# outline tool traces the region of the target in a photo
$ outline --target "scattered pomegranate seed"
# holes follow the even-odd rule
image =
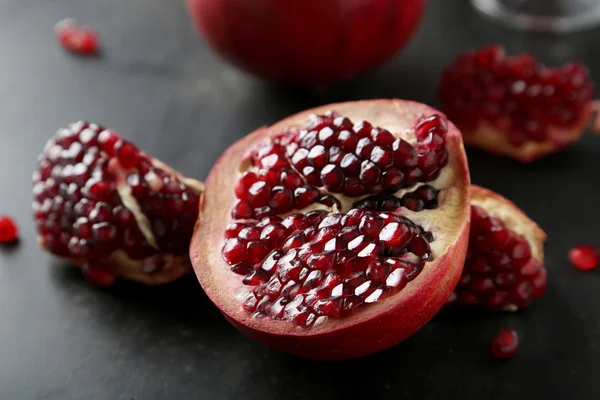
[[[581,270],[585,271],[595,269],[598,265],[600,261],[600,250],[598,247],[586,244],[581,244],[571,249],[569,253],[569,259],[573,266]]]
[[[83,267],[83,275],[86,280],[91,284],[98,287],[103,288],[107,288],[115,284],[116,280],[116,276],[105,269],[101,266],[92,264],[88,264]]]
[[[516,353],[518,348],[519,343],[518,336],[516,331],[512,329],[501,329],[497,335],[493,338],[491,345],[491,350],[494,357],[501,359],[509,359],[513,357]]]
[[[86,55],[92,55],[97,53],[99,49],[99,45],[98,36],[96,32],[90,28],[80,26],[77,21],[68,18],[58,22],[55,26],[55,31],[56,37],[60,45],[66,50],[74,53]]]
[[[18,229],[15,223],[10,217],[6,216],[0,216],[0,243],[8,243],[13,242],[17,239],[18,235]]]

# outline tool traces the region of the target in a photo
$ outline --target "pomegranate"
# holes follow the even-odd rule
[[[57,40],[64,49],[70,52],[82,55],[93,55],[97,53],[99,49],[99,42],[97,33],[89,27],[81,26],[73,19],[68,18],[58,22],[55,26],[55,32]]]
[[[472,184],[471,191],[471,222],[469,246],[463,272],[460,281],[448,301],[448,306],[475,307],[491,311],[506,310],[515,311],[528,305],[533,299],[542,295],[547,288],[547,273],[543,266],[544,257],[543,244],[547,234],[534,222],[530,219],[513,203],[496,193]]]
[[[519,342],[517,332],[512,329],[501,329],[492,341],[491,346],[491,351],[493,356],[500,359],[509,359],[513,357],[516,353],[518,349]]]
[[[425,0],[400,0],[396,1],[378,0],[304,0],[300,2],[284,0],[255,0],[250,2],[237,0],[186,0],[190,15],[209,45],[227,60],[249,72],[267,79],[297,86],[321,86],[350,77],[376,66],[389,58],[405,44],[416,29],[422,17]]]
[[[581,244],[571,249],[569,253],[569,259],[572,265],[579,269],[584,271],[591,270],[597,268],[600,261],[600,249],[595,246],[587,244]]]
[[[200,182],[184,177],[161,162],[151,157],[112,131],[95,124],[79,121],[59,130],[48,143],[39,158],[37,168],[33,175],[33,209],[40,247],[77,265],[87,267],[90,262],[95,276],[100,276],[98,270],[104,268],[104,275],[111,274],[151,284],[161,284],[175,279],[192,270],[187,253],[199,207],[203,186]]]
[[[10,217],[6,216],[0,216],[0,243],[8,243],[15,242],[18,238],[18,228],[14,221]]]
[[[385,349],[407,338],[428,321],[443,305],[458,281],[466,254],[469,224],[469,174],[459,132],[440,112],[422,104],[399,100],[372,100],[328,105],[292,116],[270,127],[263,127],[231,146],[221,157],[208,176],[202,214],[192,240],[190,255],[198,278],[206,293],[233,325],[247,335],[282,351],[314,359],[343,359],[361,356]]]
[[[592,102],[594,90],[587,68],[579,63],[569,63],[559,68],[548,68],[539,63],[529,53],[508,57],[500,45],[491,45],[476,51],[470,51],[462,55],[442,75],[438,93],[442,108],[463,133],[465,144],[481,148],[487,151],[512,157],[523,162],[529,162],[555,152],[576,141],[581,137],[594,109]]]

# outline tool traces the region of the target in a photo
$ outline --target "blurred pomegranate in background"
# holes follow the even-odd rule
[[[322,86],[348,78],[382,63],[396,53],[412,35],[421,20],[426,0],[304,0],[300,1],[280,0],[186,0],[191,17],[212,48],[232,63],[254,74],[270,80],[295,86]]]

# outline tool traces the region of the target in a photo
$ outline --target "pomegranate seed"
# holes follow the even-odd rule
[[[586,244],[581,244],[571,249],[569,253],[569,259],[572,265],[577,268],[585,271],[595,269],[598,265],[600,261],[600,250],[598,247]]]
[[[0,216],[0,243],[8,243],[16,241],[18,237],[18,229],[14,221],[10,217],[6,216]]]
[[[130,169],[137,165],[139,161],[139,150],[132,144],[127,142],[123,142],[119,147],[116,155],[123,168]]]
[[[116,281],[116,276],[112,273],[107,270],[103,267],[99,265],[89,264],[83,267],[83,275],[86,280],[91,284],[100,288],[106,288],[110,287],[114,285]]]
[[[516,353],[518,349],[519,342],[517,332],[512,329],[501,329],[492,341],[491,346],[491,351],[494,357],[501,359],[509,359],[513,357]]]
[[[74,53],[85,55],[92,55],[97,53],[99,49],[98,38],[96,32],[89,28],[85,27],[80,27],[76,21],[71,19],[65,19],[55,24],[55,32],[58,42],[64,49]]]

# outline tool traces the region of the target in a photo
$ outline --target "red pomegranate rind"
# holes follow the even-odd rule
[[[187,244],[190,240],[200,200],[202,184],[182,176],[160,162],[152,158],[113,132],[98,125],[80,121],[60,130],[47,144],[38,161],[38,166],[33,177],[34,204],[33,209],[41,247],[80,266],[86,265],[91,261],[97,267],[106,269],[107,273],[151,284],[164,283],[175,279],[188,272],[191,268],[187,254]]]
[[[547,285],[547,273],[543,266],[544,260],[543,246],[546,236],[543,230],[513,203],[496,193],[472,184],[471,191],[471,199],[472,209],[469,247],[462,276],[454,292],[449,300],[448,305],[454,307],[480,308],[490,311],[508,310],[513,311],[526,307],[531,301],[544,293]]]
[[[548,68],[539,63],[529,54],[507,56],[500,45],[491,45],[481,49],[464,53],[442,75],[438,93],[442,108],[463,133],[465,144],[481,148],[492,153],[507,155],[525,162],[529,162],[556,151],[579,139],[591,117],[594,87],[586,67],[578,63],[570,63],[558,68]]]
[[[460,135],[454,126],[449,123],[445,146],[449,154],[447,166],[442,169],[440,181],[430,183],[446,182],[438,197],[439,203],[438,209],[415,212],[403,208],[402,214],[426,230],[433,229],[436,239],[431,243],[433,258],[410,284],[396,294],[374,303],[351,315],[303,328],[288,320],[282,321],[267,317],[257,318],[243,308],[243,302],[247,297],[248,287],[221,254],[226,238],[241,234],[245,226],[226,226],[231,223],[230,208],[223,204],[231,204],[236,195],[235,188],[247,165],[239,166],[250,149],[267,138],[273,138],[292,127],[304,127],[310,114],[324,115],[328,111],[332,110],[354,121],[366,120],[404,138],[414,135],[412,128],[419,117],[440,114],[428,106],[396,99],[335,104],[300,113],[268,128],[262,128],[236,143],[224,153],[207,178],[207,190],[202,213],[190,249],[190,255],[200,282],[208,295],[234,325],[248,336],[286,352],[317,359],[339,359],[361,356],[387,348],[409,336],[432,317],[444,303],[458,279],[465,255],[468,232],[468,172]],[[352,207],[347,197],[333,193],[340,201],[329,208],[318,206],[332,214],[340,211],[345,214]],[[243,233],[251,238],[256,234],[248,230]],[[350,200],[359,201],[366,196],[362,196]],[[249,283],[255,276],[251,276],[245,282]]]

